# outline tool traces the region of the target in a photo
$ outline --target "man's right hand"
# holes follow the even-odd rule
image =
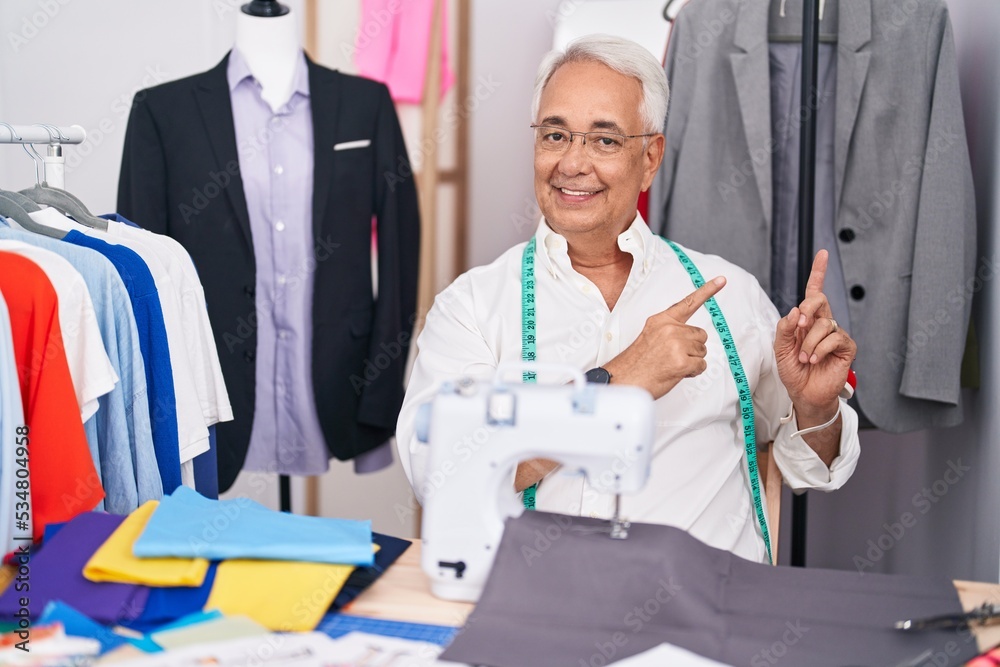
[[[666,394],[684,378],[695,377],[707,369],[707,332],[703,329],[688,325],[687,320],[711,298],[725,286],[726,280],[721,276],[713,279],[671,307],[648,318],[642,331],[636,340],[619,355],[603,366],[612,376],[612,383],[644,387],[656,400]]]

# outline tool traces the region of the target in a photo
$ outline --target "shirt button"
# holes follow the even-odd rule
[[[276,277],[276,281],[278,285],[283,285],[286,283],[287,279],[285,275],[283,274],[278,274]]]
[[[255,357],[255,352],[251,350],[249,350],[244,352],[244,358],[248,363],[253,361]]]
[[[613,340],[613,334],[609,332],[605,335],[606,340],[609,341],[609,342]]]
[[[282,330],[278,332],[279,339],[286,340],[289,336],[289,332],[285,330]]]
[[[862,300],[864,297],[866,292],[863,286],[859,285],[853,285],[850,290],[850,294],[851,298],[857,301]]]
[[[280,117],[276,115],[271,117],[270,121],[272,125],[277,125],[280,121]]]
[[[853,229],[849,228],[844,228],[839,232],[838,236],[841,241],[845,243],[850,243],[855,239],[856,235]]]
[[[279,232],[281,232],[285,230],[285,223],[282,221],[277,221],[275,224],[275,230]]]
[[[283,168],[281,165],[277,165],[273,170],[275,174],[279,175],[283,174]]]
[[[589,294],[591,291],[591,289],[589,285],[585,285],[582,287],[582,291],[585,293]]]

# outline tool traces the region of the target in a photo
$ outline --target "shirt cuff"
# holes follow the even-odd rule
[[[860,453],[860,445],[858,437],[858,414],[841,398],[841,416],[842,422],[839,454],[828,467],[802,437],[791,437],[799,429],[795,415],[791,420],[780,427],[773,445],[775,461],[787,485],[794,490],[810,490],[833,491],[844,485],[854,472]]]

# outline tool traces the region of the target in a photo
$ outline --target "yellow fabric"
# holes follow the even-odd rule
[[[226,615],[244,615],[274,631],[311,631],[316,627],[355,566],[306,562],[233,559],[220,563],[205,610],[217,609]]]
[[[151,500],[131,513],[86,563],[83,573],[88,580],[96,582],[111,582],[140,584],[155,587],[189,586],[194,587],[203,585],[210,561],[200,558],[136,558],[132,552],[133,544],[138,539],[159,503]]]

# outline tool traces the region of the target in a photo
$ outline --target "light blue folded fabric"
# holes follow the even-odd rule
[[[188,487],[181,486],[163,499],[132,548],[136,557],[160,557],[203,558],[219,560],[236,558],[299,561],[366,566],[371,566],[374,562],[370,521],[363,521],[302,516],[273,511],[247,498],[220,501],[207,499]]]

